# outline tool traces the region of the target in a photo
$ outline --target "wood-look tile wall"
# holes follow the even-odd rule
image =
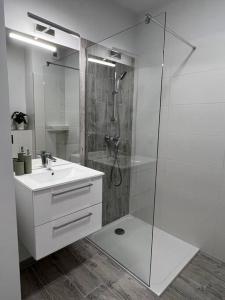
[[[119,134],[118,121],[114,122],[111,121],[113,110],[113,97],[112,92],[114,89],[114,72],[116,71],[119,76],[122,72],[126,71],[127,75],[121,83],[119,94],[117,96],[117,111],[119,112],[121,144],[120,145],[120,153],[126,156],[130,157],[131,153],[132,139],[132,127],[133,105],[134,81],[134,71],[133,67],[117,63],[115,68],[110,67],[89,62],[87,67],[86,82],[86,140],[87,152],[86,165],[104,172],[105,174],[103,182],[103,225],[107,224],[129,213],[130,170],[129,163],[127,168],[122,168],[122,173],[123,181],[120,187],[115,187],[110,181],[110,176],[111,166],[106,164],[97,162],[88,159],[88,152],[102,151],[106,150],[105,135],[115,136]],[[115,118],[118,119],[118,114]]]

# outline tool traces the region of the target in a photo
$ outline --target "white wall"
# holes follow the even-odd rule
[[[187,59],[190,52],[189,48],[167,34],[167,42],[166,53],[162,123],[160,142],[160,164],[158,182],[158,190],[156,202],[156,225],[188,242],[198,246],[203,250],[212,255],[225,261],[225,175],[224,159],[225,155],[225,59],[225,2],[218,0],[213,1],[205,0],[198,0],[180,1],[176,0],[166,7],[160,9],[168,11],[168,25],[197,46],[197,50]]]
[[[11,155],[10,134],[9,109],[8,81],[7,78],[6,54],[5,35],[4,24],[3,5],[2,0],[0,0],[0,91],[1,89],[0,98],[1,107],[0,112],[0,134],[1,138],[0,157],[0,189],[1,193],[0,202],[0,278],[0,299],[9,300],[15,299],[20,300],[20,282],[19,271],[18,248],[17,235],[16,214],[14,190],[12,187],[14,186],[13,179]]]
[[[27,10],[42,17],[50,20],[77,32],[83,37],[93,41],[98,41],[134,23],[133,15],[126,9],[121,8],[109,0],[63,0],[65,1],[57,0],[38,0],[40,1],[32,0],[5,0],[5,8],[6,26],[13,29],[31,34],[33,31],[33,20],[27,17]],[[68,35],[59,35],[60,42],[64,41],[66,46],[71,46],[72,41]],[[74,37],[74,45],[77,39]]]

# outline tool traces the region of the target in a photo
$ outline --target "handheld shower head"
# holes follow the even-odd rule
[[[113,114],[111,120],[113,122],[117,121],[116,120],[116,116],[115,118],[116,112],[116,96],[119,92],[120,86],[121,81],[124,79],[127,73],[125,70],[117,79],[117,74],[115,71],[115,88],[112,92],[113,98]]]
[[[117,94],[120,87],[120,83],[125,77],[127,73],[126,71],[122,73],[119,77],[116,82],[116,92]]]
[[[119,80],[123,80],[127,73],[126,71],[122,73],[119,79]]]

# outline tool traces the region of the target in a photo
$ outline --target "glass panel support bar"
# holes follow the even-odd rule
[[[152,22],[158,25],[162,28],[164,29],[164,27],[165,27],[165,31],[171,34],[176,38],[184,43],[193,49],[193,51],[196,50],[196,46],[195,46],[189,42],[184,38],[177,33],[173,30],[170,28],[166,26],[165,26],[161,23],[156,19],[149,13],[148,12],[145,16],[145,23],[148,24],[151,22]]]

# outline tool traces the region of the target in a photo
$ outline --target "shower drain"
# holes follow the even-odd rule
[[[114,230],[115,234],[119,235],[123,235],[125,232],[126,231],[122,228],[117,228],[116,230],[115,228],[115,232]]]

